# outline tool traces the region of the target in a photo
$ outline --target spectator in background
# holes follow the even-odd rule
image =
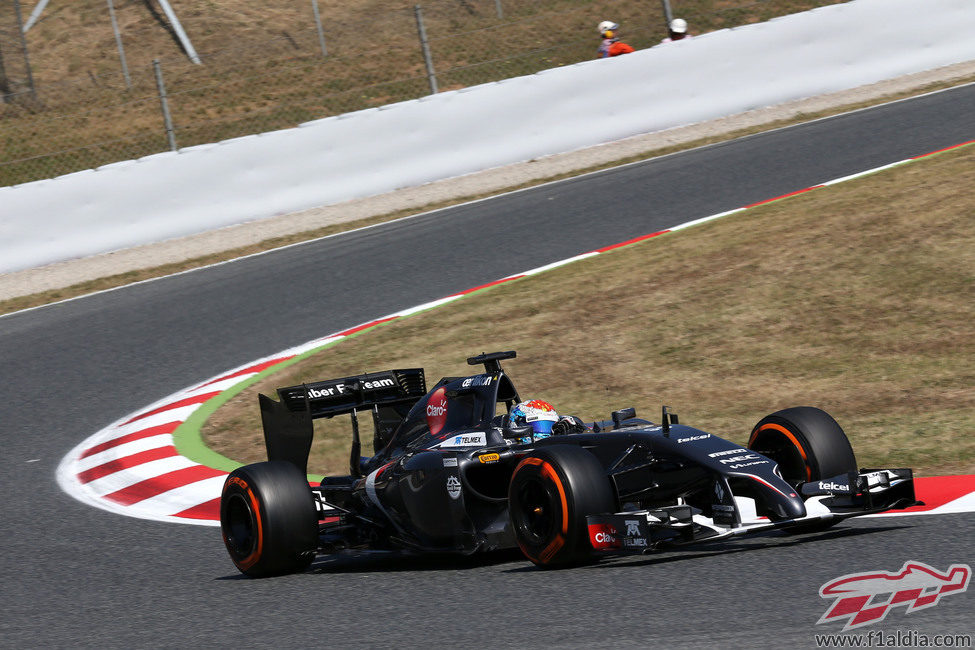
[[[662,40],[662,43],[667,43],[692,37],[687,32],[687,23],[684,19],[678,18],[674,18],[670,23],[668,30],[668,37]]]
[[[597,57],[600,58],[612,57],[633,52],[634,48],[627,44],[620,41],[617,35],[619,25],[611,21],[601,21],[597,27],[600,37],[603,39],[597,51]]]

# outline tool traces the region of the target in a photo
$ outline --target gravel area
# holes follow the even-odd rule
[[[663,148],[822,111],[874,100],[920,88],[936,82],[950,82],[975,75],[975,60],[840,92],[747,112],[713,121],[638,136],[582,150],[554,155],[405,189],[390,193],[251,222],[181,238],[85,258],[66,261],[38,268],[0,275],[0,300],[66,287],[81,282],[139,269],[155,267],[258,243],[269,238],[314,230],[323,227],[481,194],[501,191],[537,180],[592,167]]]

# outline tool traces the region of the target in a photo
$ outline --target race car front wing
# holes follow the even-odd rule
[[[711,516],[705,516],[702,510],[683,504],[658,508],[587,516],[590,543],[595,550],[612,553],[644,553],[672,546],[709,542],[736,536],[786,528],[811,530],[837,520],[923,504],[916,500],[912,469],[864,469],[824,480],[800,484],[797,489],[805,507],[806,515],[802,517],[773,520],[757,514],[754,499],[734,495],[732,506],[725,503],[711,505]]]

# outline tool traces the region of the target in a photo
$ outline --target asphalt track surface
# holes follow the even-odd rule
[[[848,572],[899,569],[906,560],[919,560],[943,571],[951,563],[972,563],[975,514],[854,520],[825,533],[797,537],[776,535],[673,553],[619,559],[569,571],[539,571],[511,554],[457,560],[348,558],[318,561],[307,574],[260,581],[241,579],[227,557],[216,529],[128,518],[83,505],[58,490],[54,469],[67,451],[97,429],[164,396],[229,368],[356,324],[556,260],[975,138],[975,84],[961,88],[594,174],[143,284],[0,318],[0,355],[4,370],[0,512],[5,540],[0,565],[0,646],[142,646],[317,645],[369,647],[406,646],[710,647],[729,644],[763,647],[812,647],[817,632],[837,632],[839,625],[814,625],[829,603],[818,596],[820,584]],[[895,610],[877,629],[972,634],[975,594],[963,593],[909,616]]]

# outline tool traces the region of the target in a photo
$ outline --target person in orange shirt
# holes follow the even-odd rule
[[[597,27],[599,34],[603,40],[598,49],[597,54],[597,58],[603,58],[616,56],[633,52],[634,48],[623,42],[621,42],[616,34],[619,28],[618,24],[611,21],[601,21]]]

